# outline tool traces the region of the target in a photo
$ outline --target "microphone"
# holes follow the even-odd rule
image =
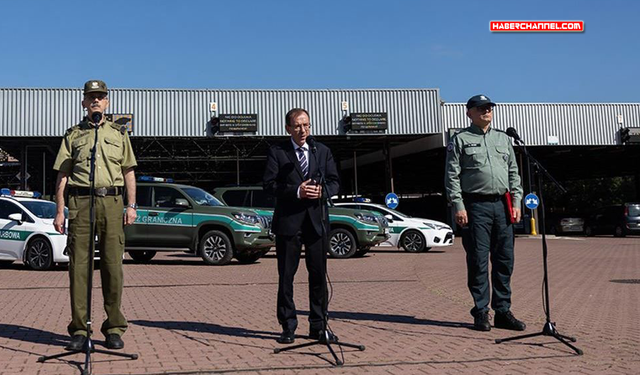
[[[516,143],[518,143],[522,142],[522,141],[515,128],[511,127],[510,127],[506,129],[506,134],[514,139]]]
[[[92,122],[97,125],[99,124],[101,119],[102,119],[102,113],[100,112],[93,112],[91,116]]]
[[[314,137],[313,136],[309,136],[306,140],[309,145],[311,152],[315,154],[317,151],[316,141]]]

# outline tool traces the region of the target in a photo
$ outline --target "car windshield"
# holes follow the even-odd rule
[[[181,189],[194,200],[197,205],[204,206],[223,206],[224,204],[214,197],[214,196],[199,188],[193,187],[190,187]]]
[[[629,205],[628,208],[628,215],[631,216],[640,216],[640,205]]]
[[[33,214],[39,218],[44,219],[51,219],[55,218],[56,212],[56,204],[52,202],[48,201],[22,201],[21,203]],[[67,217],[67,209],[65,206],[65,217]]]

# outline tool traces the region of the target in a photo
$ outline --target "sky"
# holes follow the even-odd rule
[[[0,0],[0,87],[79,88],[89,79],[102,79],[112,88],[231,89],[357,89],[380,88],[438,88],[444,102],[464,102],[473,94],[484,93],[497,102],[596,102],[605,103],[640,102],[640,28],[636,25],[640,11],[640,1],[631,0],[443,1],[419,0],[261,0],[143,0],[70,1]],[[586,28],[583,33],[491,33],[488,24],[493,20],[583,20]]]

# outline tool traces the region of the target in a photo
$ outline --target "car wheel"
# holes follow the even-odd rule
[[[614,232],[614,236],[617,237],[625,237],[626,234],[623,227],[618,225],[618,226],[615,227]]]
[[[408,252],[413,253],[419,253],[424,251],[426,246],[426,242],[424,236],[420,232],[413,230],[407,230],[402,236],[400,240],[400,244],[403,249]]]
[[[356,253],[357,249],[357,245],[356,241],[354,237],[348,230],[340,228],[336,228],[330,232],[330,240],[329,255],[334,258],[350,258]]]
[[[358,248],[354,256],[357,257],[361,257],[363,256],[370,251],[371,247],[370,246],[366,246],[364,247]]]
[[[586,236],[590,237],[594,235],[593,229],[589,226],[587,226],[584,230],[585,236]]]
[[[199,253],[206,264],[213,265],[225,265],[229,263],[233,257],[233,251],[230,240],[225,233],[217,230],[213,230],[204,234],[199,243]]]
[[[128,253],[131,258],[136,262],[141,263],[145,263],[149,261],[156,255],[156,251],[129,251]]]
[[[39,237],[34,239],[30,241],[27,247],[26,262],[32,269],[37,270],[47,270],[53,267],[53,255],[51,246],[47,240]]]
[[[262,256],[262,252],[254,252],[252,253],[244,253],[236,254],[236,259],[242,264],[250,264],[254,263]]]

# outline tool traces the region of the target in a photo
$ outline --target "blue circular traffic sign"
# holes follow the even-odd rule
[[[388,193],[385,198],[385,203],[388,208],[395,209],[399,204],[399,200],[398,196],[394,193]]]
[[[538,207],[539,203],[539,199],[536,194],[531,193],[527,195],[526,195],[524,199],[525,206],[530,209],[535,209]]]

